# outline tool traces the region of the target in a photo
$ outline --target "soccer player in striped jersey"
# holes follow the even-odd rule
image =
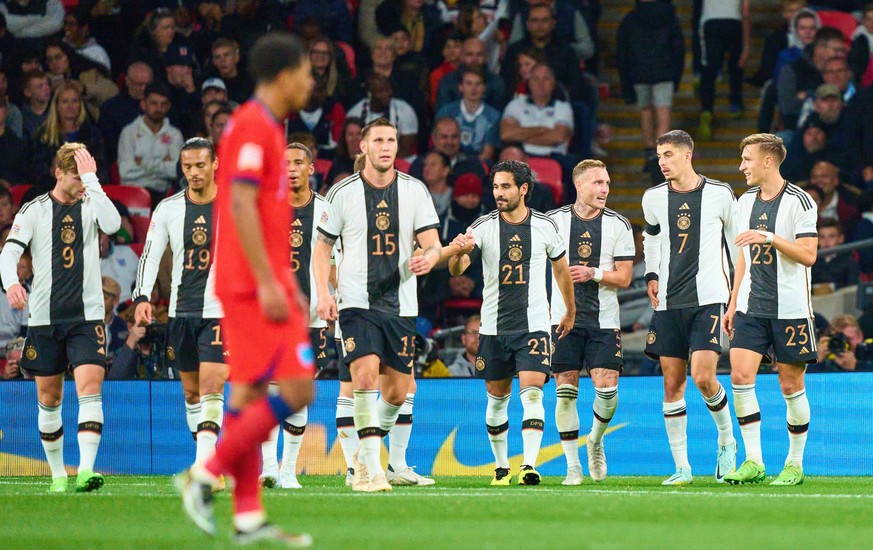
[[[656,139],[659,166],[667,181],[646,191],[641,202],[645,219],[644,246],[648,295],[655,310],[647,339],[646,354],[654,359],[660,359],[664,382],[663,411],[668,439],[677,471],[664,481],[664,485],[692,484],[693,479],[687,451],[687,423],[685,393],[688,359],[690,354],[691,376],[700,391],[718,429],[716,481],[723,482],[724,475],[735,468],[736,446],[725,390],[716,378],[716,367],[722,348],[721,320],[724,308],[730,298],[729,257],[736,258],[737,211],[735,194],[729,185],[697,174],[692,165],[693,141],[685,131],[673,130]]]
[[[29,324],[20,367],[35,379],[38,398],[38,430],[52,475],[51,492],[64,492],[67,488],[67,476],[64,466],[63,452],[64,434],[61,413],[64,375],[71,369],[75,380],[79,403],[78,424],[79,466],[75,489],[80,492],[98,490],[104,483],[103,475],[93,471],[103,427],[103,414],[101,389],[106,367],[106,338],[101,274],[99,270],[99,230],[112,235],[120,228],[120,214],[103,191],[96,175],[97,163],[82,143],[67,143],[60,147],[55,158],[55,188],[23,205],[15,217],[0,258],[0,275],[10,306],[19,310],[29,304]],[[31,297],[19,282],[17,267],[20,256],[29,245],[32,254],[34,280]]]
[[[513,378],[518,375],[523,413],[522,432],[524,455],[517,481],[519,485],[538,485],[541,477],[535,468],[544,429],[543,387],[550,372],[550,322],[546,280],[546,264],[551,263],[553,276],[564,299],[566,312],[555,329],[558,338],[565,338],[573,327],[576,311],[572,282],[565,254],[566,248],[557,226],[549,217],[526,206],[535,182],[527,163],[511,160],[497,163],[490,173],[497,210],[476,220],[464,234],[456,236],[445,255],[449,255],[449,270],[453,276],[459,276],[471,263],[471,256],[482,255],[484,284],[478,356],[475,365],[479,378],[485,378],[487,393],[486,425],[496,464],[492,485],[510,485],[511,479],[507,441],[509,404]]]
[[[151,296],[165,249],[169,245],[172,255],[172,273],[167,350],[168,364],[179,372],[186,405],[186,418],[196,443],[196,462],[200,463],[214,451],[222,424],[224,412],[224,387],[228,377],[228,368],[225,362],[219,321],[223,316],[223,310],[214,292],[214,274],[212,250],[213,232],[213,207],[218,191],[214,176],[218,163],[212,143],[204,138],[192,138],[183,145],[180,154],[180,163],[189,188],[159,202],[154,212],[137,272],[136,286],[133,293],[136,324],[147,325],[154,323]]]
[[[730,484],[757,483],[765,479],[760,437],[761,414],[755,392],[756,374],[761,362],[776,363],[781,391],[787,406],[788,454],[783,470],[770,485],[800,485],[804,479],[802,463],[810,417],[810,408],[804,384],[806,364],[816,362],[817,348],[809,282],[811,267],[817,261],[817,205],[806,192],[785,180],[780,173],[780,165],[787,154],[782,139],[771,134],[752,134],[740,143],[742,161],[739,168],[751,189],[739,198],[740,233],[735,239],[742,252],[737,259],[733,293],[724,320],[724,329],[731,339],[731,374],[735,408],[746,452],[745,460],[736,472],[725,477]]]
[[[576,406],[580,371],[587,367],[595,391],[592,426],[587,438],[588,468],[593,481],[600,482],[606,477],[607,468],[602,437],[616,410],[618,382],[623,363],[617,289],[628,287],[631,280],[635,247],[630,221],[605,207],[610,189],[610,180],[605,164],[598,160],[584,160],[575,167],[572,176],[577,193],[575,203],[547,213],[556,224],[567,249],[576,306],[576,319],[572,331],[562,340],[553,335],[552,372],[555,377],[557,395],[555,419],[567,462],[567,475],[563,485],[580,485],[583,479],[578,450],[579,418]],[[564,301],[557,284],[551,294],[551,321],[556,326],[564,315]]]
[[[327,322],[318,318],[316,311],[317,300],[312,292],[314,285],[312,281],[311,256],[317,233],[316,228],[324,209],[324,198],[312,190],[309,184],[309,177],[313,174],[312,153],[304,144],[295,142],[288,145],[284,151],[289,187],[289,201],[294,210],[289,236],[291,247],[291,270],[295,275],[301,295],[308,301],[309,312],[309,330],[318,369],[324,368],[328,362],[327,349]],[[270,437],[262,445],[262,484],[266,487],[271,487],[278,483],[279,488],[302,489],[296,476],[297,462],[308,418],[308,407],[304,407],[282,421],[283,445],[281,473],[277,459],[278,426],[270,433]],[[277,392],[279,388],[271,384],[271,391]]]
[[[319,317],[328,321],[337,320],[337,305],[344,338],[344,360],[350,364],[354,394],[355,424],[360,440],[352,490],[369,492],[390,491],[391,487],[379,460],[381,435],[391,431],[406,400],[411,383],[414,354],[415,319],[418,312],[415,276],[427,274],[440,257],[437,216],[429,193],[423,183],[394,169],[398,143],[396,129],[387,119],[376,119],[362,130],[362,151],[366,156],[364,169],[332,187],[326,198],[327,205],[318,228],[319,235],[313,257]],[[330,255],[336,241],[341,241],[342,259],[337,265],[338,301],[329,292]],[[414,240],[424,250],[422,256],[413,256]]]

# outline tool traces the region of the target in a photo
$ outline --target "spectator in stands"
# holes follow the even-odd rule
[[[529,93],[527,82],[530,77],[530,72],[537,64],[548,64],[548,60],[543,51],[535,47],[530,47],[519,52],[515,60],[515,64],[517,69],[510,82],[510,92],[511,98],[515,98],[519,96],[525,96]]]
[[[5,186],[0,186],[0,227],[4,227],[12,223],[15,215],[15,207],[12,195],[10,189]]]
[[[321,29],[325,30],[331,39],[345,42],[351,45],[356,39],[348,6],[346,0],[322,0],[315,2],[297,2],[292,14],[295,24],[308,18],[313,18],[317,20]]]
[[[55,92],[49,107],[49,113],[44,123],[35,135],[31,165],[32,170],[31,177],[34,182],[47,173],[52,166],[57,151],[61,145],[67,142],[79,142],[85,144],[97,163],[97,174],[101,182],[108,182],[109,178],[103,139],[99,131],[89,120],[84,101],[84,90],[80,81],[68,80],[61,84]]]
[[[485,75],[481,68],[471,66],[462,68],[460,86],[461,98],[442,107],[437,114],[437,118],[450,117],[457,121],[461,129],[461,150],[471,156],[477,156],[486,163],[494,160],[496,150],[500,145],[499,125],[501,117],[500,112],[483,102],[485,87]]]
[[[798,14],[805,9],[807,4],[807,0],[782,0],[782,22],[779,28],[768,33],[765,38],[758,70],[753,76],[748,78],[748,82],[760,87],[773,78],[774,72],[779,54],[788,47],[797,47],[798,43],[802,43],[798,34],[796,24]],[[809,38],[810,43],[814,35],[814,26]]]
[[[509,44],[514,43],[524,38],[530,31],[527,26],[529,11],[536,7],[545,6],[550,10],[551,18],[555,23],[554,31],[557,41],[564,44],[568,44],[572,47],[577,58],[581,60],[590,60],[596,52],[596,45],[592,39],[590,30],[583,17],[576,7],[579,3],[556,0],[526,0],[526,4],[519,3],[519,10],[513,21]]]
[[[224,16],[221,23],[222,34],[236,41],[244,55],[249,51],[256,40],[261,36],[271,30],[285,29],[285,21],[280,21],[270,10],[270,6],[262,0],[236,0],[234,11]]]
[[[824,124],[817,116],[810,118],[800,130],[794,134],[787,148],[787,154],[785,160],[780,168],[783,175],[791,181],[799,181],[808,179],[812,168],[819,161],[828,160],[828,138]]]
[[[146,89],[141,106],[143,113],[122,130],[118,151],[119,172],[122,180],[125,184],[146,188],[152,196],[152,204],[156,204],[163,199],[177,177],[177,165],[180,150],[184,141],[181,132],[170,124],[167,115],[171,107],[169,92],[164,84],[152,84]]]
[[[468,227],[479,217],[487,213],[482,205],[483,187],[482,179],[473,174],[464,174],[455,181],[452,190],[452,200],[447,214],[442,218],[440,230],[441,242],[445,245],[449,244],[457,235],[465,233]],[[464,298],[481,298],[484,284],[482,276],[482,267],[481,258],[477,258],[461,276],[448,278],[448,284],[451,297]]]
[[[345,111],[341,104],[334,98],[328,97],[324,83],[317,83],[313,89],[306,106],[297,113],[291,115],[286,126],[286,133],[303,132],[308,132],[314,135],[318,156],[322,158],[332,159],[338,142],[342,139],[341,132],[345,117]]]
[[[437,93],[440,83],[444,77],[458,69],[461,61],[461,51],[464,38],[456,32],[449,35],[446,39],[442,49],[442,62],[430,72],[429,81],[429,104],[432,110],[436,107]]]
[[[461,6],[455,23],[457,31],[465,38],[474,37],[479,39],[485,44],[486,52],[486,65],[488,69],[495,72],[499,71],[500,63],[506,44],[505,36],[501,29],[501,18],[505,18],[508,13],[508,1],[502,1],[502,16],[496,13],[494,7],[486,11],[482,4],[468,3]]]
[[[201,104],[204,106],[215,101],[223,103],[230,103],[227,88],[223,80],[217,77],[205,79],[201,86]],[[232,103],[232,106],[236,106],[236,103]]]
[[[354,173],[354,164],[356,156],[360,151],[360,146],[363,122],[360,118],[346,116],[341,132],[341,136],[337,144],[336,153],[334,157],[332,165],[325,179],[326,187],[319,191],[324,195],[332,184],[338,181],[337,176],[344,173]]]
[[[715,95],[716,79],[724,64],[724,59],[727,54],[730,91],[729,110],[731,118],[741,118],[743,109],[743,71],[749,54],[751,34],[750,0],[703,0],[700,25],[701,33],[701,50],[706,53],[702,58],[702,71],[698,93],[701,101],[701,112],[697,139],[711,140]]]
[[[163,80],[165,73],[165,56],[171,44],[178,44],[187,45],[187,41],[183,37],[175,35],[175,20],[172,10],[165,8],[158,8],[149,15],[135,32],[128,63],[137,62],[144,62],[150,66],[156,79]]]
[[[509,82],[518,69],[514,64],[520,52],[533,47],[541,51],[546,58],[558,82],[565,88],[569,95],[566,99],[583,100],[588,99],[585,83],[579,68],[579,58],[567,42],[562,42],[555,32],[556,23],[552,11],[548,5],[531,5],[526,17],[527,36],[508,47],[505,58],[509,62],[504,62],[502,69],[502,74],[504,81]]]
[[[424,156],[423,171],[423,181],[427,186],[432,198],[439,220],[443,220],[449,209],[452,199],[452,187],[449,179],[451,175],[450,159],[443,153],[436,151],[430,151]]]
[[[779,51],[771,73],[767,76],[777,81],[782,68],[792,63],[803,56],[804,52],[814,41],[818,30],[821,26],[820,20],[815,11],[804,7],[796,12],[793,18],[792,31],[785,46]]]
[[[102,286],[105,316],[104,320],[106,332],[106,349],[108,358],[113,358],[116,353],[125,342],[129,334],[127,323],[117,315],[117,306],[122,303],[121,296],[121,287],[117,281],[110,276],[102,275]]]
[[[21,109],[23,126],[22,128],[23,138],[32,139],[37,130],[44,122],[48,114],[48,108],[52,96],[52,92],[48,77],[40,71],[31,71],[22,76],[23,93],[26,101]]]
[[[873,56],[870,55],[873,50],[873,3],[867,3],[864,8],[861,23],[852,36],[853,41],[848,56],[848,58],[852,72],[861,86],[867,87],[873,84]]]
[[[526,200],[526,204],[531,208],[540,212],[544,213],[548,212],[556,207],[554,195],[550,188],[546,185],[536,184],[530,192],[530,199]],[[499,154],[498,161],[514,160],[527,163],[529,159],[521,144],[512,143],[505,146]],[[497,206],[492,192],[487,192],[483,194],[483,205],[487,211],[493,211]],[[537,182],[542,181],[533,169],[532,174]],[[565,200],[565,203],[572,203]]]
[[[873,190],[866,190],[860,197],[857,202],[861,215],[859,220],[852,235],[852,241],[860,241],[869,239],[873,239]],[[873,273],[873,248],[864,248],[858,250],[859,258],[859,264],[861,272],[868,274]]]
[[[404,75],[408,75],[410,83],[414,83],[419,91],[418,98],[421,91],[426,91],[428,82],[427,77],[428,64],[422,52],[412,50],[412,38],[407,28],[403,25],[399,25],[389,34],[394,44],[396,56],[394,63],[394,67],[398,74]],[[424,101],[416,101],[418,106],[423,107]]]
[[[107,72],[111,72],[111,62],[107,52],[90,34],[90,16],[81,6],[69,11],[64,17],[64,41],[68,44],[80,55],[103,66]]]
[[[869,355],[873,340],[866,340],[857,319],[848,313],[833,318],[826,333],[818,339],[818,363],[809,367],[812,372],[849,372],[873,370],[873,361]]]
[[[154,78],[152,70],[149,65],[143,62],[134,62],[128,67],[124,77],[125,86],[120,94],[105,102],[101,108],[101,115],[99,119],[99,126],[101,133],[105,139],[107,159],[110,162],[115,162],[117,158],[118,144],[122,129],[135,120],[141,111],[141,104],[146,87],[152,83]]]
[[[791,132],[797,128],[801,108],[806,97],[824,82],[822,74],[826,60],[835,56],[846,56],[847,50],[842,33],[833,27],[822,27],[817,32],[813,44],[806,49],[801,57],[783,68],[779,73],[777,88],[778,106],[784,127]]]
[[[8,0],[7,2],[0,4],[0,13],[5,19],[7,31],[12,34],[21,45],[27,47],[37,46],[39,39],[44,39],[57,33],[63,28],[64,8],[60,0],[48,0],[41,2],[33,2],[29,0]]]
[[[678,18],[672,5],[653,0],[642,0],[622,21],[618,29],[616,49],[616,65],[620,76],[622,93],[627,104],[635,104],[640,111],[640,122],[643,141],[645,164],[644,170],[650,173],[656,172],[660,182],[660,171],[657,166],[657,156],[655,150],[655,138],[671,129],[671,111],[673,94],[679,83],[684,69],[684,40]]]
[[[504,110],[500,128],[500,137],[503,142],[522,142],[525,152],[530,155],[554,158],[561,163],[566,174],[572,173],[571,162],[567,158],[569,142],[573,134],[574,120],[572,108],[568,102],[559,100],[554,97],[556,82],[551,68],[546,65],[538,65],[532,69],[529,81],[530,94],[526,97],[519,97],[512,100]]]
[[[116,96],[119,92],[115,83],[108,78],[110,72],[101,65],[86,59],[75,52],[71,46],[57,39],[51,39],[47,42],[44,52],[44,57],[50,82],[54,91],[64,80],[78,80],[82,85],[85,93],[84,98],[89,113],[94,120],[98,120],[100,115],[100,109],[106,101]]]
[[[455,359],[449,364],[448,368],[452,377],[476,377],[476,371],[475,365],[478,354],[479,340],[480,315],[473,315],[467,319],[461,337],[461,342],[465,349],[459,351]]]
[[[127,244],[116,244],[113,238],[101,231],[99,235],[100,255],[100,271],[103,276],[108,276],[118,282],[120,288],[118,296],[121,302],[130,300],[135,282],[139,257]],[[129,213],[126,208],[119,213],[124,215],[129,220]],[[125,233],[129,230],[125,229]]]
[[[349,67],[344,57],[338,58],[338,50],[331,40],[323,37],[313,41],[309,49],[309,53],[313,76],[315,80],[315,87],[323,86],[328,99],[339,102],[343,101],[350,91],[351,79]]]
[[[844,234],[851,234],[855,224],[859,216],[859,212],[856,204],[861,193],[859,189],[841,182],[839,170],[835,165],[828,161],[820,161],[813,166],[810,176],[809,183],[820,188],[823,192],[822,205],[818,212],[821,220],[837,220],[842,226]]]
[[[194,79],[194,70],[196,66],[196,61],[192,50],[189,46],[173,44],[169,47],[165,57],[166,65],[166,79],[169,89],[172,108],[168,115],[171,123],[182,131],[184,136],[191,136],[195,133],[199,123],[198,115],[201,105],[201,100]]]
[[[198,137],[211,138],[212,136],[212,124],[213,118],[218,111],[224,108],[230,108],[229,104],[225,102],[214,100],[206,104],[201,111],[201,118],[197,134]]]
[[[802,127],[807,117],[814,112],[821,110],[822,106],[816,107],[816,100],[825,97],[820,95],[819,90],[826,90],[833,95],[841,99],[840,106],[851,111],[857,109],[856,90],[846,59],[842,57],[832,57],[826,61],[822,72],[823,84],[816,88],[815,94],[809,94],[804,101],[798,121],[798,127]],[[839,117],[835,112],[831,123],[835,122]]]
[[[230,100],[241,104],[250,98],[254,89],[254,83],[249,75],[239,67],[240,58],[240,47],[237,42],[229,38],[222,37],[216,40],[212,46],[211,57],[212,69],[206,72],[206,78],[218,77],[222,80]]]
[[[435,122],[431,135],[434,150],[442,153],[449,158],[452,169],[452,174],[456,179],[466,173],[472,173],[484,180],[486,176],[485,168],[478,157],[467,155],[461,151],[460,142],[460,126],[454,118],[442,117]],[[419,179],[423,178],[423,171],[424,155],[419,155],[411,165],[409,171],[410,175]]]
[[[209,135],[210,139],[215,147],[218,147],[222,133],[234,110],[226,104],[219,104],[218,109],[212,114]]]
[[[7,98],[7,104],[6,127],[20,138],[24,137],[23,130],[23,116],[21,111],[10,99],[8,95],[8,86],[9,82],[6,71],[1,65],[0,67],[0,96]]]
[[[365,97],[368,91],[368,79],[371,72],[389,78],[394,92],[394,97],[401,99],[410,105],[417,112],[424,112],[425,98],[422,88],[423,74],[418,72],[404,72],[395,65],[397,58],[396,46],[394,40],[389,37],[383,37],[376,40],[370,53],[371,71],[360,72],[350,88],[346,104],[353,104]]]
[[[829,84],[822,84],[815,91],[815,98],[812,103],[813,110],[807,121],[818,123],[827,134],[827,159],[838,166],[841,173],[850,178],[855,175],[858,161],[857,124],[858,116],[857,109],[858,105],[853,103],[854,108],[850,109],[846,106],[837,87]]]
[[[132,307],[128,307],[120,314],[126,324],[128,333],[123,345],[118,347],[115,355],[112,359],[107,378],[111,380],[140,379],[153,379],[166,378],[167,374],[162,351],[165,344],[166,324],[161,324],[146,326],[137,325],[134,321]]]
[[[851,252],[836,255],[828,254],[827,250],[844,243],[844,236],[840,222],[833,219],[827,219],[818,224],[818,239],[819,248],[816,263],[812,266],[811,281],[813,294],[826,294],[844,287],[859,284],[859,268],[857,260]]]
[[[468,38],[462,43],[461,64],[457,70],[444,76],[440,82],[436,98],[436,105],[437,111],[444,105],[461,98],[461,93],[459,87],[462,68],[468,66],[478,67],[484,71],[486,86],[484,101],[496,109],[502,109],[507,101],[506,84],[500,76],[486,69],[486,52],[484,43],[477,38]]]
[[[403,100],[393,96],[393,87],[389,78],[372,71],[367,77],[368,96],[361,100],[348,110],[347,116],[358,117],[366,123],[381,117],[388,119],[398,128],[398,157],[403,158],[414,155],[418,137],[419,125],[418,118],[415,111],[410,104]]]
[[[375,9],[375,19],[379,32],[386,36],[390,36],[391,32],[396,28],[398,23],[404,26],[408,31],[411,37],[411,51],[420,52],[427,56],[432,56],[437,52],[427,51],[434,42],[434,35],[442,25],[437,8],[431,4],[426,4],[420,0],[385,0]]]
[[[8,98],[4,95],[0,95],[0,178],[14,184],[26,183],[27,173],[25,160],[28,156],[28,149],[27,142],[12,131],[7,126],[8,109],[10,104]],[[9,191],[4,188],[0,192],[0,211],[3,210],[3,195]],[[0,219],[0,227],[12,221]],[[11,194],[8,200],[11,208]]]

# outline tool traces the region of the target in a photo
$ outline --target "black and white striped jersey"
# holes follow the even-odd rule
[[[558,260],[566,253],[565,244],[554,221],[544,214],[529,208],[525,220],[517,224],[506,222],[497,210],[476,220],[470,227],[476,243],[471,256],[482,255],[484,283],[480,334],[491,335],[541,331],[550,331],[550,320],[546,281],[546,265],[549,260]]]
[[[730,297],[729,258],[736,258],[735,238],[738,232],[737,201],[731,187],[725,183],[700,176],[700,184],[693,190],[685,192],[675,191],[667,181],[644,192],[642,204],[646,225],[644,233],[644,246],[647,280],[655,279],[659,281],[658,310],[676,309],[728,302]]]
[[[50,193],[41,195],[21,207],[14,220],[0,258],[0,275],[5,289],[18,282],[17,263],[25,248],[30,247],[33,260],[34,281],[29,301],[29,326],[44,326],[64,322],[101,321],[105,318],[100,267],[98,228],[111,235],[120,228],[120,217],[115,207],[100,187],[95,174],[84,174],[81,178],[87,189],[83,199],[72,204],[63,204],[54,199]]]
[[[207,203],[199,203],[191,200],[186,191],[181,191],[159,203],[152,216],[143,252],[138,266],[136,284],[133,295],[134,301],[149,301],[154,286],[162,257],[168,244],[173,256],[169,316],[174,318],[179,317],[215,319],[224,317],[222,307],[214,292],[215,279],[212,244],[214,235],[214,200]]]
[[[343,253],[337,264],[337,307],[341,310],[348,308],[371,309],[405,317],[417,316],[418,310],[416,277],[409,269],[408,262],[413,255],[415,236],[422,232],[439,226],[439,220],[429,192],[422,181],[397,171],[395,181],[383,188],[372,187],[359,172],[334,185],[325,197],[326,207],[319,221],[318,230],[329,238],[341,240]]]
[[[611,209],[606,208],[594,218],[584,219],[577,214],[571,204],[551,211],[547,214],[555,223],[566,247],[569,266],[581,265],[600,269],[604,271],[613,271],[617,261],[632,261],[635,256],[635,248],[631,226],[628,220]],[[576,310],[575,326],[586,328],[613,329],[620,328],[617,289],[592,281],[584,283],[574,283]],[[559,288],[553,277],[551,299],[551,324],[556,326],[567,311]]]
[[[310,311],[309,328],[321,328],[327,326],[326,321],[320,319],[316,313],[317,303],[317,295],[313,292],[315,288],[315,282],[311,264],[312,253],[318,233],[316,229],[325,207],[325,198],[313,191],[310,200],[307,204],[294,208],[294,215],[290,231],[291,259],[291,268],[295,275],[300,292],[309,299]]]
[[[745,262],[745,271],[737,298],[737,311],[764,318],[781,319],[813,318],[810,283],[811,269],[784,256],[773,245],[753,244],[742,249]],[[810,196],[802,189],[786,181],[782,191],[774,198],[768,201],[761,200],[758,187],[754,187],[739,198],[740,231],[759,230],[771,232],[790,242],[795,242],[798,238],[817,237],[817,206]]]

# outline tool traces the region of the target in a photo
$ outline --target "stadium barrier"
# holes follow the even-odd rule
[[[96,466],[97,471],[115,474],[172,474],[188,466],[194,457],[194,443],[185,423],[183,396],[177,381],[134,381],[104,383],[105,428]],[[478,380],[428,379],[418,381],[408,462],[424,474],[492,476],[494,465],[484,425],[486,400],[484,384]],[[811,374],[806,378],[812,413],[804,467],[809,475],[872,475],[873,467],[873,373]],[[659,377],[627,377],[620,382],[618,410],[605,440],[610,475],[667,475],[674,470],[661,411],[663,380]],[[0,382],[0,475],[49,475],[38,434],[35,384],[26,381]],[[309,420],[298,464],[304,474],[332,474],[344,472],[345,464],[335,430],[335,404],[339,388],[337,381],[317,381],[317,401],[310,407]],[[762,437],[765,461],[770,472],[778,472],[787,453],[785,407],[775,374],[758,376],[757,391],[762,413]],[[716,429],[699,393],[689,385],[687,398],[689,457],[696,476],[711,476],[715,466]],[[554,385],[548,384],[545,391],[546,427],[538,470],[545,475],[564,475],[566,466],[554,422]],[[74,382],[65,383],[65,462],[70,466],[78,463],[76,432],[77,410]],[[520,430],[522,410],[515,386],[510,407],[509,451],[514,470],[520,465],[522,449]],[[579,408],[583,435],[590,425],[592,390],[589,380],[583,380]],[[735,425],[734,430],[743,457],[740,429]],[[582,436],[580,453],[584,465],[586,453]],[[729,389],[731,380],[723,375],[719,380]]]

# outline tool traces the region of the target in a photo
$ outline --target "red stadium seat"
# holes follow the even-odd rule
[[[126,206],[130,212],[132,216],[139,216],[148,218],[151,214],[152,205],[151,202],[151,196],[148,191],[141,187],[126,185],[119,185],[117,186],[105,186],[103,189],[110,199],[118,200]]]
[[[821,26],[829,26],[839,29],[843,34],[847,44],[850,46],[852,41],[852,36],[859,24],[858,20],[854,16],[849,13],[832,10],[822,10],[816,12],[821,22]]]
[[[318,158],[315,162],[315,171],[321,175],[326,178],[328,173],[332,166],[332,161],[327,159]]]
[[[134,243],[143,243],[145,242],[150,222],[150,218],[146,216],[135,215],[131,215],[130,219],[134,232]]]
[[[443,306],[446,311],[463,312],[477,312],[481,310],[483,300],[472,298],[451,298],[444,302]]]
[[[117,162],[113,162],[110,166],[110,180],[111,184],[116,185],[120,185],[121,181],[119,169]]]
[[[563,201],[562,169],[560,164],[553,159],[538,157],[529,157],[528,163],[538,183],[542,183],[550,187],[553,193],[555,199],[556,205],[561,205]]]
[[[143,251],[144,245],[144,243],[140,242],[135,242],[129,244],[130,249],[134,251],[137,255],[137,256],[141,256]]]
[[[13,207],[17,210],[20,206],[23,195],[33,186],[29,184],[19,184],[11,187],[11,191],[13,202]]]
[[[335,45],[342,50],[344,55],[352,78],[355,78],[357,74],[356,65],[355,52],[352,46],[346,42],[340,41],[335,41]]]

